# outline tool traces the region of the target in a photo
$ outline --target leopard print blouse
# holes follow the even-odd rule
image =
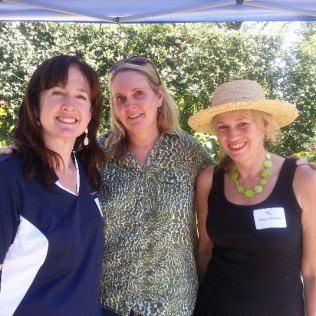
[[[159,315],[172,316],[190,316],[193,312],[197,288],[197,280],[195,260],[194,255],[197,237],[196,228],[196,220],[194,208],[194,192],[195,178],[201,169],[212,163],[211,158],[197,141],[191,136],[184,133],[162,135],[151,152],[144,166],[139,165],[132,153],[128,153],[123,162],[112,159],[102,171],[102,176],[106,186],[99,196],[105,224],[105,252],[101,290],[101,302],[104,307],[110,308],[123,316],[128,316],[133,309],[134,315],[151,316]]]

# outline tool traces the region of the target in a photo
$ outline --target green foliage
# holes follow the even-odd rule
[[[316,163],[316,137],[315,137],[310,140],[310,143],[306,144],[303,150],[295,154],[301,157],[307,158],[305,159],[310,162]]]
[[[25,86],[35,67],[45,59],[61,53],[80,55],[99,73],[104,92],[104,117],[100,133],[109,128],[109,94],[107,88],[107,69],[120,59],[137,55],[148,55],[153,59],[166,85],[174,97],[179,107],[181,127],[192,134],[193,132],[186,123],[189,116],[210,104],[210,96],[216,87],[225,81],[244,78],[257,80],[264,86],[267,96],[271,98],[278,97],[295,103],[301,112],[299,120],[284,131],[284,143],[276,148],[276,152],[285,155],[302,150],[314,134],[316,111],[314,98],[316,85],[315,24],[307,24],[299,36],[298,46],[284,48],[283,43],[284,28],[278,33],[265,30],[266,24],[261,24],[262,28],[240,23],[225,23],[146,25],[120,25],[57,23],[0,23],[0,138],[2,147],[9,141],[8,134],[14,124]],[[206,135],[194,135],[208,147],[216,161],[220,154],[219,147],[214,138]]]
[[[316,57],[315,53],[316,49],[316,25],[308,23],[298,35],[298,44],[291,48],[291,53],[284,58],[284,66],[282,69],[282,77],[280,77],[279,86],[283,93],[282,98],[295,104],[301,114],[295,122],[285,129],[284,140],[279,148],[281,152],[286,151],[287,147],[291,148],[293,152],[297,152],[304,151],[307,145],[314,136],[315,125],[316,121]]]
[[[223,156],[223,152],[219,144],[218,144],[216,136],[199,133],[195,132],[193,136],[194,136],[194,138],[201,142],[203,146],[209,153],[215,163],[219,163],[221,159]]]

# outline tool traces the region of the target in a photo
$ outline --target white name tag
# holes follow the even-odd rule
[[[285,215],[284,208],[280,207],[276,207],[274,208],[258,209],[253,211],[256,229],[258,230],[270,228],[285,228],[287,227]]]

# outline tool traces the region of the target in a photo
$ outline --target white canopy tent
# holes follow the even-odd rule
[[[90,0],[86,1],[82,0],[0,0],[0,21],[43,21],[76,22],[121,23],[170,23],[193,22],[209,22],[254,21],[316,21],[316,0],[196,0],[157,0],[153,1],[147,0]]]

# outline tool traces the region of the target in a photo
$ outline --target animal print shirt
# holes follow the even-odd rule
[[[197,288],[197,278],[195,260],[194,256],[197,236],[195,211],[194,206],[194,192],[195,178],[201,169],[212,163],[211,158],[197,141],[191,136],[184,133],[162,135],[151,152],[144,166],[140,166],[130,151],[122,162],[112,159],[102,171],[102,176],[105,182],[105,188],[100,196],[100,201],[105,223],[105,254],[101,292],[101,300],[103,307],[110,308],[122,316],[129,315],[131,310],[137,315],[147,316],[190,316],[193,312]]]

